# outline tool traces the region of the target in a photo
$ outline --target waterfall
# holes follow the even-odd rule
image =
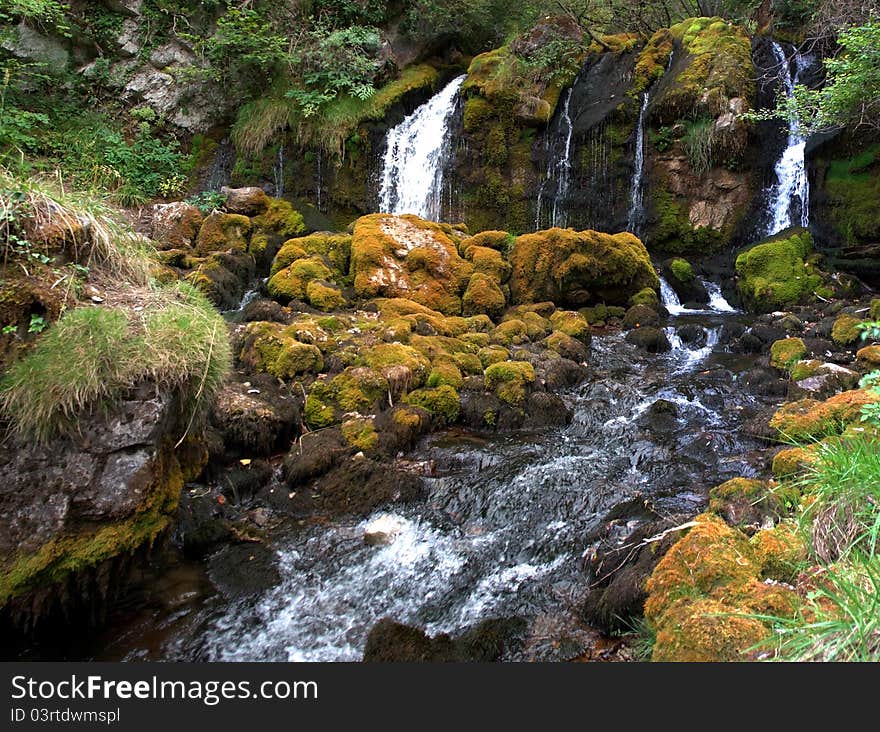
[[[664,277],[660,276],[661,297],[661,301],[663,305],[672,316],[678,315],[685,311],[676,292]]]
[[[570,104],[573,86],[566,90],[560,118],[562,146],[558,151],[551,148],[548,157],[547,171],[539,189],[537,204],[536,229],[540,229],[542,221],[542,202],[544,190],[548,181],[554,180],[556,184],[548,224],[552,227],[566,227],[568,218],[565,202],[570,186],[571,163],[570,159],[573,130],[573,125],[570,113]]]
[[[790,226],[796,221],[802,226],[809,226],[809,185],[805,168],[805,139],[801,136],[798,118],[794,117],[789,121],[788,134],[786,148],[775,166],[776,184],[770,189],[769,211],[772,216],[765,234],[770,236]],[[782,48],[776,41],[772,41],[773,54],[781,69],[781,79],[787,96],[791,97],[800,74],[809,64],[808,59],[796,53],[794,60],[795,72],[792,76],[791,68]]]
[[[634,160],[634,169],[631,188],[631,202],[628,214],[627,225],[627,231],[638,235],[639,219],[642,212],[643,197],[642,192],[642,183],[644,168],[644,144],[645,118],[649,100],[649,95],[647,91],[643,93],[636,131],[636,142]]]
[[[460,88],[466,76],[462,74],[388,132],[381,175],[380,208],[382,212],[397,214],[415,214],[425,219],[439,220],[442,213],[443,178],[451,148],[450,121],[456,109]]]
[[[673,373],[680,373],[692,370],[707,357],[711,354],[714,348],[718,344],[720,335],[720,328],[716,327],[710,328],[704,328],[706,339],[705,345],[699,348],[692,348],[684,343],[673,326],[663,328],[671,347],[671,356],[679,364]]]
[[[701,282],[705,288],[709,296],[709,309],[716,312],[725,313],[734,313],[738,312],[724,297],[718,284],[701,278]]]
[[[284,143],[282,142],[279,146],[275,164],[273,168],[274,188],[274,196],[277,198],[282,198],[284,194]]]
[[[740,312],[730,304],[723,295],[720,287],[717,283],[701,278],[700,281],[709,295],[708,307],[704,309],[694,309],[683,306],[676,292],[664,277],[660,275],[661,302],[671,316],[688,315],[701,315],[725,313],[735,313]]]

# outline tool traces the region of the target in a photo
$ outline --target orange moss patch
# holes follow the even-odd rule
[[[823,402],[811,399],[806,399],[786,404],[777,411],[771,419],[770,425],[782,435],[795,440],[806,440],[840,433],[849,424],[858,420],[863,406],[877,402],[880,397],[869,391],[861,390],[851,390],[836,395]]]
[[[869,370],[874,370],[880,368],[880,345],[871,345],[859,349],[856,355],[856,359],[859,366]]]
[[[772,466],[772,472],[778,478],[785,478],[790,477],[802,472],[817,461],[817,457],[815,448],[811,446],[805,447],[797,447],[785,449],[776,454],[773,459]]]
[[[795,578],[803,562],[808,558],[808,550],[806,544],[794,525],[789,523],[780,523],[776,527],[757,532],[750,540],[757,558],[761,565],[763,577],[788,582]]]

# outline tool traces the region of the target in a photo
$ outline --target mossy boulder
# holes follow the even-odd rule
[[[310,305],[322,311],[329,311],[341,309],[347,304],[347,302],[340,288],[332,283],[316,279],[308,281],[306,289],[306,298]]]
[[[462,315],[469,316],[484,314],[494,319],[502,314],[506,305],[505,297],[496,280],[490,275],[477,271],[471,277],[462,299]]]
[[[834,342],[840,345],[847,346],[854,344],[859,340],[862,332],[858,327],[862,321],[854,316],[846,314],[842,314],[836,319],[833,325],[831,334]]]
[[[795,447],[783,449],[774,456],[772,463],[772,471],[774,476],[780,479],[789,478],[804,472],[819,459],[815,449],[811,446],[806,447]]]
[[[252,228],[251,220],[243,215],[212,212],[202,223],[197,236],[195,246],[197,253],[201,256],[206,256],[214,252],[226,251],[233,249],[247,251]]]
[[[204,218],[203,213],[196,207],[186,203],[178,201],[165,204],[157,204],[153,206],[151,222],[151,238],[156,244],[157,249],[163,250],[176,249],[188,249],[193,247]]]
[[[461,402],[460,397],[456,389],[449,385],[442,385],[434,388],[417,389],[407,394],[404,398],[405,403],[425,410],[436,420],[443,424],[452,424],[457,420],[461,409]]]
[[[317,346],[301,342],[293,336],[291,330],[279,324],[267,322],[253,322],[246,326],[243,341],[243,345],[239,358],[243,365],[255,371],[262,371],[283,379],[289,379],[303,374],[320,372],[324,365],[322,353]]]
[[[774,342],[771,346],[770,352],[771,356],[770,361],[771,365],[782,370],[788,370],[806,354],[806,347],[803,341],[799,338],[786,338]]]
[[[477,355],[484,369],[495,363],[508,360],[510,356],[509,350],[499,345],[490,345],[480,349]]]
[[[873,370],[880,369],[880,345],[870,345],[859,349],[856,354],[856,361],[858,366],[866,370]]]
[[[659,309],[661,303],[657,292],[651,288],[644,288],[631,297],[628,304],[631,306],[638,305],[644,305],[651,308],[655,311]]]
[[[521,404],[525,399],[528,386],[532,384],[536,378],[534,368],[530,363],[519,361],[505,361],[491,364],[484,372],[484,376],[486,388],[495,392],[500,399],[508,404],[517,405]]]
[[[823,278],[819,269],[808,260],[813,248],[812,236],[805,229],[793,229],[779,234],[740,253],[736,260],[739,290],[747,307],[755,312],[767,312],[811,300],[817,290],[823,286]]]
[[[673,258],[669,264],[669,268],[672,275],[678,282],[687,285],[693,282],[695,278],[692,266],[688,261],[682,258]]]
[[[743,478],[733,478],[710,490],[708,511],[724,518],[729,524],[742,528],[747,528],[753,531],[768,520],[773,521],[778,520],[786,511],[785,503],[790,497],[772,489],[766,481]]]
[[[517,237],[509,259],[513,268],[510,283],[512,301],[517,304],[547,301],[578,307],[594,302],[624,305],[633,295],[646,288],[659,289],[659,280],[645,248],[639,239],[628,233],[610,235],[598,232],[554,228]]]
[[[276,272],[269,280],[267,288],[270,296],[284,303],[294,300],[302,301],[307,299],[309,285],[313,280],[326,281],[332,280],[333,275],[325,260],[319,254],[307,258],[295,260],[288,266]]]
[[[785,404],[774,414],[770,421],[770,426],[778,431],[785,438],[803,441],[840,433],[850,424],[859,420],[864,406],[880,401],[880,397],[868,390],[849,390],[831,397],[824,401],[805,399]]]
[[[270,272],[270,276],[287,267],[296,260],[312,255],[318,255],[324,258],[332,269],[335,277],[347,277],[349,270],[352,239],[351,235],[320,232],[302,237],[287,240],[281,247],[273,260]]]
[[[469,249],[473,247],[496,250],[500,253],[507,253],[513,245],[515,238],[510,233],[503,231],[487,230],[461,240],[459,247],[462,256],[467,257]]]
[[[265,210],[260,214],[253,217],[251,221],[255,231],[272,235],[278,241],[297,236],[304,232],[305,228],[303,217],[293,206],[289,201],[276,198],[271,198]]]
[[[431,360],[413,346],[396,343],[382,343],[369,348],[363,351],[360,357],[360,362],[382,373],[385,369],[404,367],[410,375],[411,385],[415,387],[421,386],[425,381],[431,369]]]
[[[763,578],[784,582],[792,582],[808,558],[808,548],[804,539],[793,522],[783,522],[772,528],[759,531],[749,540],[761,565],[761,573]]]
[[[474,271],[474,266],[460,257],[456,243],[461,234],[448,226],[425,221],[415,216],[395,216],[377,214],[360,218],[355,222],[351,247],[351,272],[354,276],[354,286],[357,293],[364,297],[406,298],[447,315],[461,315],[462,297]]]
[[[623,328],[628,329],[637,328],[641,326],[656,326],[659,322],[659,317],[656,311],[646,305],[634,305],[627,310],[623,320]]]

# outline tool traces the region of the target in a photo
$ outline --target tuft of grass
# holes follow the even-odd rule
[[[770,623],[774,633],[760,650],[771,653],[771,660],[803,662],[809,661],[832,662],[880,662],[880,557],[853,556],[850,562],[830,567],[813,580],[814,586],[807,596],[807,602],[795,617],[759,616]]]
[[[85,266],[102,270],[108,278],[136,285],[147,285],[155,263],[154,252],[146,240],[135,235],[118,217],[116,212],[106,199],[67,189],[59,176],[19,176],[5,168],[0,168],[0,240],[6,261],[14,248],[13,242],[24,241],[48,254],[56,233],[61,229],[73,260]]]
[[[801,529],[811,537],[813,550],[817,558],[824,562],[845,560],[854,550],[873,558],[880,548],[880,443],[866,434],[846,439],[830,439],[820,443],[817,449],[817,459],[798,482],[802,493],[809,498],[799,520]]]
[[[231,131],[231,137],[237,151],[247,157],[256,157],[261,153],[276,134],[288,127],[295,113],[295,102],[284,95],[283,89],[275,89],[274,91],[243,106],[239,112]]]
[[[149,310],[138,312],[132,309],[83,307],[69,311],[39,339],[31,351],[12,365],[0,383],[0,410],[9,422],[11,430],[22,438],[44,442],[59,434],[70,434],[85,414],[108,408],[132,388],[145,381],[153,382],[159,391],[172,391],[178,395],[190,428],[219,389],[231,363],[231,350],[224,321],[205,298],[193,288],[181,283],[172,287],[155,290]]]

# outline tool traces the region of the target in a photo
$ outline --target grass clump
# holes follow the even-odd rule
[[[31,351],[12,365],[0,383],[0,410],[9,422],[12,431],[22,437],[44,442],[59,434],[72,432],[83,415],[95,409],[106,409],[132,388],[145,381],[154,382],[158,390],[176,392],[191,426],[219,388],[231,363],[231,353],[224,321],[201,294],[187,285],[181,284],[175,287],[153,291],[150,306],[139,313],[123,307],[98,308],[84,307],[69,311],[39,339]]]

